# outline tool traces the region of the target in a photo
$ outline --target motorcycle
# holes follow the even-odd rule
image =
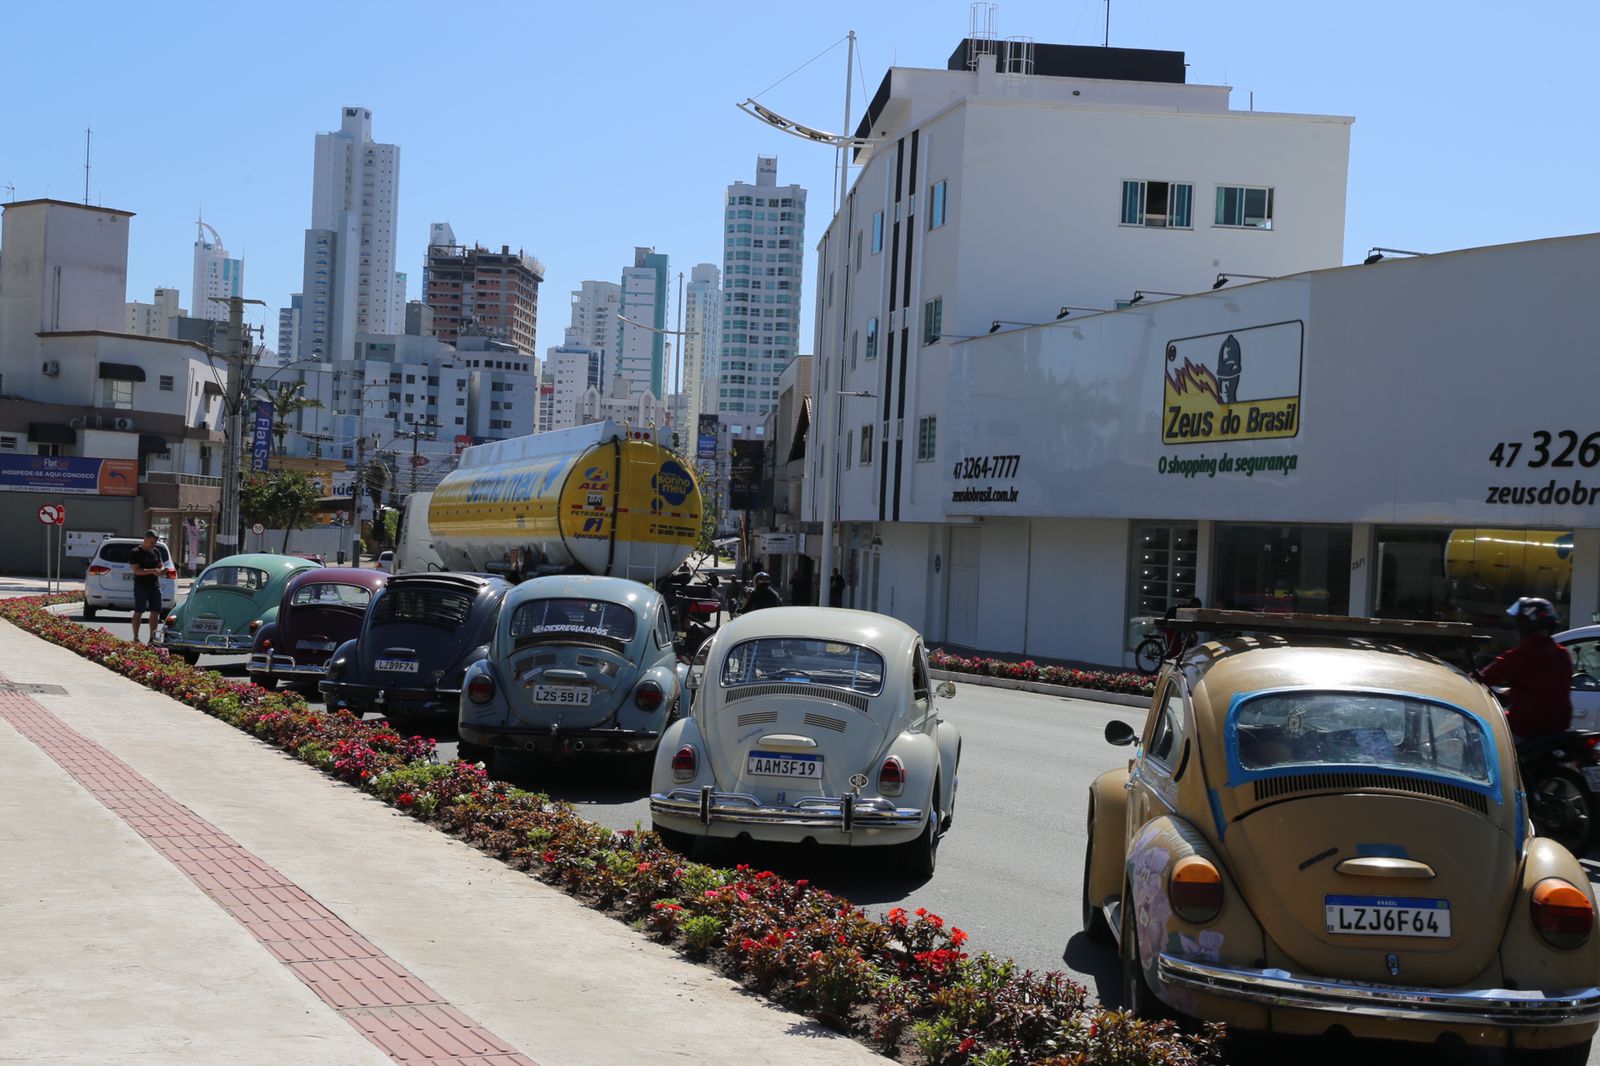
[[[1518,746],[1519,767],[1536,835],[1551,838],[1579,857],[1588,853],[1600,837],[1600,732],[1569,731],[1520,742]]]

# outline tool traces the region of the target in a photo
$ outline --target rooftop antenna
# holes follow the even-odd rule
[[[1111,4],[1111,0],[1105,0],[1105,21],[1104,38],[1103,47],[1109,47],[1109,27]]]
[[[15,187],[13,183],[8,182],[5,186],[6,192],[7,192],[8,202],[15,202]]]
[[[85,157],[84,170],[85,174],[84,203],[87,207],[90,203],[90,180],[91,158],[90,154],[91,144],[92,128],[86,128],[85,135]]]

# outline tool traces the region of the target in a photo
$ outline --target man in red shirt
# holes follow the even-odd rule
[[[1478,675],[1485,684],[1509,688],[1507,716],[1513,735],[1520,740],[1567,731],[1570,727],[1572,711],[1570,692],[1573,666],[1570,654],[1550,636],[1558,629],[1558,616],[1549,600],[1524,596],[1511,606],[1507,613],[1515,618],[1521,641],[1496,659]]]

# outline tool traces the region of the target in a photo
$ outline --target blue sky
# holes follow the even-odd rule
[[[81,199],[84,127],[94,127],[93,201],[133,211],[128,298],[148,300],[155,285],[178,285],[188,306],[197,209],[246,263],[246,294],[269,303],[268,344],[275,343],[276,311],[299,286],[303,229],[308,225],[314,133],[337,128],[342,105],[371,107],[376,139],[401,145],[399,269],[411,274],[414,298],[430,221],[450,221],[461,240],[525,248],[546,263],[538,347],[559,343],[570,292],[584,278],[616,280],[638,244],[669,253],[674,271],[721,259],[721,194],[729,180],[753,180],[756,154],[778,154],[781,179],[810,189],[809,247],[820,233],[832,204],[833,153],[769,129],[734,109],[855,29],[861,43],[854,116],[890,64],[941,67],[968,27],[969,5],[961,0],[812,0],[806,4],[484,3],[155,4],[133,9],[105,2],[30,4],[7,13],[9,64],[1,69],[0,197]],[[1233,85],[1235,108],[1298,112],[1354,115],[1344,259],[1357,262],[1373,244],[1427,251],[1600,230],[1594,41],[1600,38],[1600,3],[1413,0],[1324,2],[1113,0],[1111,43],[1186,51],[1191,82]],[[1053,43],[1101,43],[1104,0],[1006,0],[996,14],[996,31]],[[759,98],[776,111],[816,127],[837,129],[843,116],[844,50],[840,46]],[[807,262],[804,340],[809,338],[814,280]]]

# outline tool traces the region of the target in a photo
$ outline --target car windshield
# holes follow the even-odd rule
[[[133,551],[141,546],[142,542],[132,541],[106,542],[101,544],[98,555],[99,561],[105,563],[130,564]],[[171,564],[167,546],[158,542],[155,548],[164,565]]]
[[[331,582],[320,582],[299,586],[291,598],[291,606],[307,606],[340,607],[364,611],[371,601],[371,591],[363,586]]]
[[[510,637],[519,644],[579,637],[598,637],[625,644],[634,638],[636,631],[636,616],[632,607],[612,602],[579,598],[552,598],[533,600],[519,605],[510,622]]]
[[[721,684],[725,687],[776,682],[793,682],[843,688],[869,695],[879,695],[883,686],[884,660],[878,652],[855,644],[810,638],[764,638],[744,642],[731,649],[722,663]]]
[[[222,588],[254,593],[265,589],[269,582],[269,576],[266,571],[250,567],[236,566],[215,566],[205,571],[195,585],[195,591],[211,588]]]
[[[1297,766],[1363,766],[1439,774],[1481,784],[1490,783],[1490,746],[1481,723],[1463,711],[1444,704],[1396,694],[1335,692],[1278,692],[1252,698],[1238,706],[1232,726],[1241,768],[1251,772]]]

